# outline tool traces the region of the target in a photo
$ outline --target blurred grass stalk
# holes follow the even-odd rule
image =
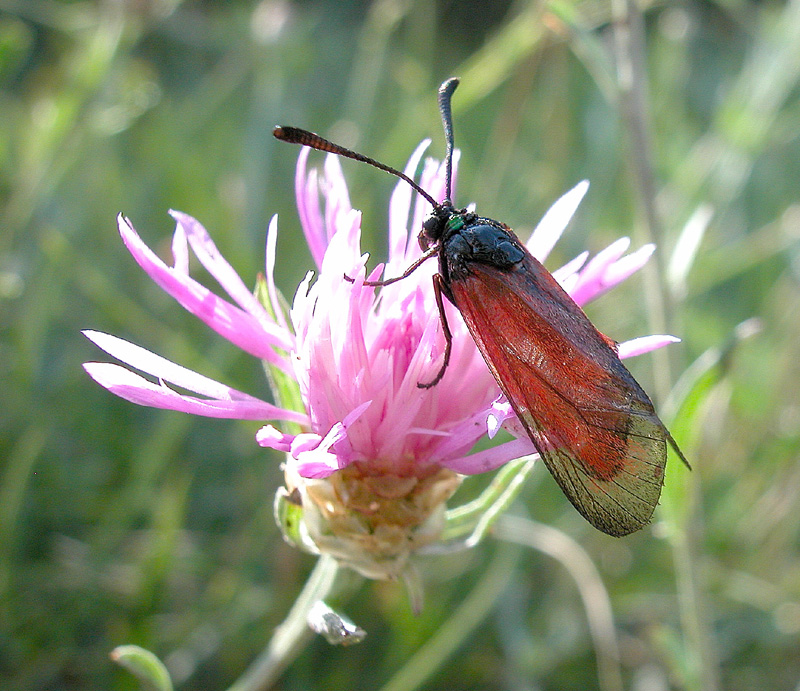
[[[666,239],[657,205],[657,184],[653,164],[653,149],[650,123],[645,38],[643,17],[635,0],[611,0],[618,87],[618,103],[627,138],[628,169],[638,206],[640,234],[661,249],[644,272],[649,331],[653,333],[671,333],[673,306],[667,291]],[[676,582],[682,631],[682,647],[673,672],[681,676],[687,689],[698,691],[716,691],[719,687],[719,674],[710,625],[701,606],[705,589],[698,580],[696,564],[697,548],[684,522],[673,522],[668,533],[676,569]],[[669,353],[666,349],[652,354],[656,401],[664,402],[673,384]],[[676,480],[691,481],[683,472]],[[683,497],[692,497],[688,491]]]
[[[105,85],[121,46],[126,25],[123,3],[106,2],[100,4],[96,17],[83,16],[83,20],[88,22],[83,43],[59,66],[61,82],[60,88],[46,91],[51,98],[40,98],[35,105],[19,149],[19,169],[11,180],[16,184],[10,191],[8,199],[0,217],[0,225],[10,231],[0,235],[0,250],[7,250],[15,239],[15,232],[21,231],[30,221],[34,213],[57,188],[80,154],[93,123],[86,110]],[[62,8],[50,17],[68,31],[71,23],[81,20],[81,15],[88,9],[79,5],[70,9]]]

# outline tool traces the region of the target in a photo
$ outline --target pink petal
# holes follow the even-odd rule
[[[346,436],[346,432],[343,423],[336,423],[315,449],[297,452],[293,448],[293,454],[297,460],[296,469],[301,476],[311,479],[320,479],[328,476],[348,464],[343,462],[339,455],[330,452],[330,448]]]
[[[512,460],[536,453],[536,449],[528,437],[523,437],[474,454],[442,462],[441,464],[462,475],[472,475],[491,471]]]
[[[558,281],[569,294],[576,284],[578,277],[577,272],[582,268],[589,256],[588,251],[584,251],[566,264],[552,272],[553,277]]]
[[[537,225],[526,245],[531,254],[540,261],[544,261],[560,237],[575,213],[579,205],[589,188],[589,182],[585,180],[578,184],[571,190],[558,199],[548,210]]]
[[[372,404],[371,399],[360,404],[344,417],[342,423],[345,430],[348,430],[364,413]]]
[[[173,269],[180,274],[189,275],[189,250],[185,230],[180,224],[177,224],[172,239],[171,247],[173,258]]]
[[[323,452],[318,454],[315,452],[309,452],[303,456],[303,459],[296,462],[296,470],[300,476],[309,479],[322,479],[328,477],[339,469],[336,455],[331,453]]]
[[[647,244],[631,254],[622,257],[606,266],[602,272],[596,275],[593,280],[579,279],[579,290],[582,303],[595,299],[623,281],[642,268],[647,262],[655,249],[655,245]]]
[[[657,247],[651,243],[643,246],[634,252],[621,258],[612,264],[604,274],[603,279],[605,286],[609,288],[619,284],[644,267]]]
[[[326,233],[329,243],[334,234],[338,233],[342,227],[348,225],[348,220],[354,211],[350,203],[347,186],[341,166],[339,156],[329,153],[325,158],[324,165],[325,220]]]
[[[347,438],[351,427],[371,405],[371,401],[367,401],[354,409],[340,422],[335,423],[321,441],[317,435],[299,435],[292,444],[291,453],[296,460],[296,470],[303,477],[314,479],[326,477],[336,471],[350,464],[352,453],[352,446]],[[306,441],[301,440],[304,436],[308,437]]]
[[[285,453],[290,451],[292,442],[296,435],[285,434],[271,425],[265,425],[256,432],[256,442],[261,446],[267,448],[271,448]]]
[[[187,275],[167,266],[142,241],[131,224],[124,216],[120,215],[118,221],[120,233],[124,242],[136,261],[158,285],[177,300],[183,307],[203,321],[215,331],[242,349],[287,371],[291,369],[285,358],[276,354],[272,347],[290,350],[294,339],[276,326],[267,333],[263,327],[254,317],[217,296]]]
[[[434,449],[430,461],[449,466],[450,459],[461,457],[471,449],[477,441],[483,437],[487,432],[489,413],[486,409],[482,409],[448,429],[448,434]]]
[[[219,398],[231,398],[233,390],[222,384],[172,362],[139,346],[114,336],[90,330],[86,330],[82,332],[85,336],[108,354],[137,369],[174,384],[201,394]],[[245,394],[240,394],[244,398],[252,398]]]
[[[194,217],[171,209],[170,213],[186,234],[188,241],[201,263],[235,302],[246,312],[256,319],[270,338],[278,339],[286,337],[285,330],[279,327],[255,297],[253,293],[243,282],[236,271],[221,254],[205,228]],[[290,345],[291,341],[287,339],[284,344]]]
[[[99,384],[116,395],[135,404],[209,417],[247,420],[284,419],[301,422],[297,413],[278,408],[262,401],[248,397],[241,400],[200,399],[195,397],[179,394],[162,383],[156,384],[119,365],[111,363],[94,363],[90,362],[83,365],[88,374]]]
[[[272,311],[276,316],[277,321],[281,328],[288,331],[288,326],[285,319],[283,307],[279,298],[274,279],[274,271],[276,260],[277,230],[277,214],[271,220],[268,227],[266,239],[265,264],[265,275],[267,283],[267,289],[270,301]]]
[[[319,193],[318,172],[313,169],[307,174],[307,161],[311,149],[307,147],[302,147],[297,163],[295,179],[295,191],[299,217],[307,243],[317,267],[320,267],[328,241],[319,205]]]
[[[630,244],[630,238],[624,237],[616,241],[592,258],[579,275],[578,281],[570,294],[577,304],[582,305],[604,290],[603,276],[609,267],[622,257]]]
[[[491,440],[494,437],[507,420],[516,419],[516,415],[513,410],[509,402],[503,397],[494,402],[487,421],[488,435]]]
[[[406,254],[409,237],[415,232],[409,233],[409,214],[411,207],[412,197],[415,193],[412,187],[401,179],[395,187],[390,199],[389,216],[389,250],[387,264],[387,276],[395,275],[405,270],[408,259]],[[422,141],[409,159],[403,172],[413,178],[423,154],[430,144],[430,139]]]
[[[644,354],[682,340],[672,335],[650,335],[623,342],[618,345],[618,354],[620,359],[624,359]]]
[[[111,335],[87,330],[82,333],[107,353],[127,364],[151,375],[180,387],[209,397],[210,401],[217,401],[223,410],[234,410],[238,405],[243,413],[240,419],[283,419],[301,422],[307,421],[307,416],[296,412],[279,408],[178,365],[145,349]],[[142,403],[151,406],[180,410],[176,398],[186,398],[189,406],[196,407],[198,399],[183,397],[164,386],[158,387],[150,381],[140,377],[119,366],[102,363],[87,363],[89,373],[96,381],[124,398],[135,395],[156,396],[155,400],[170,403],[166,406],[156,403]],[[126,396],[110,387],[125,386]],[[129,388],[134,385],[144,389],[139,395]],[[101,373],[103,382],[93,375],[92,371]],[[236,415],[212,415],[216,417],[239,417]],[[114,374],[120,375],[121,379],[115,379]],[[121,375],[120,370],[131,375]]]
[[[299,454],[315,450],[318,448],[323,440],[323,437],[315,433],[308,432],[295,435],[291,441],[290,452],[296,458]]]

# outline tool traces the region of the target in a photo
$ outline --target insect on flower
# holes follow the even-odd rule
[[[593,526],[613,536],[623,536],[641,528],[650,521],[663,485],[668,443],[687,466],[688,462],[655,411],[652,402],[617,356],[616,343],[599,332],[581,309],[538,260],[534,258],[507,225],[454,206],[451,197],[451,173],[454,143],[450,102],[459,80],[452,78],[441,84],[438,98],[446,139],[446,197],[440,204],[407,175],[387,165],[333,143],[309,131],[291,127],[276,127],[273,133],[279,139],[364,162],[403,179],[434,207],[418,236],[423,255],[396,278],[364,283],[368,286],[384,286],[406,278],[425,261],[438,255],[439,268],[432,281],[446,346],[439,373],[431,381],[418,383],[423,390],[438,385],[449,363],[452,339],[443,304],[445,296],[460,312],[482,356],[538,452],[570,502]]]

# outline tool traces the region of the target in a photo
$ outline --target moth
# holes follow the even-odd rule
[[[450,101],[459,81],[452,77],[440,86],[438,99],[446,140],[446,195],[440,203],[403,172],[329,141],[309,131],[291,127],[276,127],[272,133],[279,139],[364,162],[404,180],[431,204],[432,209],[418,236],[423,253],[402,275],[382,281],[366,282],[372,286],[384,286],[405,278],[424,262],[437,256],[439,268],[432,281],[446,344],[442,367],[432,381],[418,384],[422,389],[438,385],[449,363],[452,339],[444,308],[445,298],[459,310],[484,360],[547,467],[571,503],[593,526],[612,536],[625,536],[648,524],[660,497],[669,444],[688,468],[689,463],[655,411],[652,401],[617,356],[616,343],[598,331],[582,310],[506,224],[454,206],[450,196],[454,142]]]

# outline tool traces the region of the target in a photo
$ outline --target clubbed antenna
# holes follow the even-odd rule
[[[396,176],[405,181],[435,208],[439,206],[435,199],[412,179],[402,172],[378,161],[329,141],[314,133],[298,128],[286,126],[273,128],[273,135],[280,140],[305,146],[322,151],[332,153],[365,163]],[[449,189],[449,173],[448,175],[448,191]]]
[[[452,95],[459,84],[458,78],[450,78],[439,87],[438,98],[439,107],[443,123],[446,142],[446,157],[445,162],[446,184],[446,201],[451,201],[451,190],[452,162],[454,143],[451,109],[451,101]]]

